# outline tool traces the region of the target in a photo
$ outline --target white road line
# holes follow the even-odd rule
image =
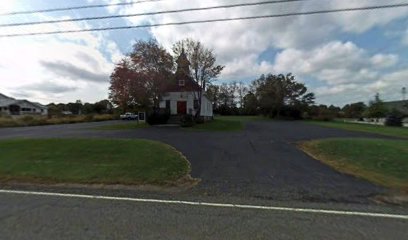
[[[264,206],[252,205],[232,204],[224,203],[195,202],[190,201],[166,200],[122,197],[104,196],[93,195],[71,194],[62,193],[42,192],[26,191],[10,190],[6,190],[0,189],[0,193],[29,195],[73,198],[94,199],[135,202],[152,203],[174,204],[198,206],[217,207],[227,208],[248,209],[266,210],[275,211],[297,212],[302,213],[330,214],[333,215],[358,216],[365,217],[384,218],[401,219],[408,220],[408,215],[404,215],[381,213],[365,212],[347,211],[320,209],[297,208],[285,207]]]

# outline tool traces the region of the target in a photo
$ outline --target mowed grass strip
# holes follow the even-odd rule
[[[378,134],[386,136],[391,136],[395,137],[408,138],[408,128],[404,127],[392,127],[377,125],[366,124],[352,123],[336,121],[329,122],[317,121],[305,121],[308,123],[317,125],[325,127],[337,128],[351,131],[355,131],[371,133]]]
[[[129,123],[117,124],[110,125],[106,125],[93,128],[95,130],[129,130],[145,128],[149,127],[149,125],[145,123],[138,123],[133,122]]]
[[[0,140],[0,181],[8,181],[12,180],[47,183],[91,183],[114,184],[155,184],[159,185],[170,184],[188,175],[190,171],[190,165],[186,158],[172,147],[156,141],[138,140],[80,139],[19,139],[15,140]]]
[[[209,131],[221,132],[223,131],[228,132],[239,131],[243,130],[246,123],[251,121],[270,120],[270,119],[260,116],[236,116],[233,115],[229,116],[215,116],[213,120],[202,124],[198,124],[194,125],[192,129],[194,130]]]
[[[318,160],[328,165],[341,172],[353,175],[390,188],[395,188],[404,190],[408,190],[408,141],[400,140],[364,139],[330,139],[326,140],[316,140],[302,143],[300,147],[304,151]]]
[[[201,124],[197,124],[193,126],[192,130],[207,131],[211,131],[220,132],[224,131],[226,132],[239,131],[244,129],[244,124],[242,121],[234,120],[228,120],[215,118],[214,120]]]

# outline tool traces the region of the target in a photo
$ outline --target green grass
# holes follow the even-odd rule
[[[339,171],[357,176],[387,187],[408,190],[408,141],[402,140],[361,139],[329,139],[327,140],[318,140],[302,143],[301,147],[304,151],[315,158]]]
[[[239,131],[244,129],[244,125],[243,122],[235,120],[228,120],[215,118],[214,120],[201,124],[197,124],[192,127],[193,130],[206,131],[223,131],[228,132],[235,131]]]
[[[206,122],[202,124],[198,124],[194,125],[192,129],[195,130],[203,131],[228,132],[239,131],[243,130],[246,122],[253,121],[263,120],[268,119],[260,116],[259,116],[215,116],[213,121]]]
[[[134,122],[130,123],[119,124],[100,126],[92,129],[96,130],[129,130],[136,129],[145,128],[149,127],[149,125],[145,123],[139,123]]]
[[[388,136],[407,138],[408,138],[408,128],[398,127],[393,127],[374,125],[365,124],[351,123],[335,121],[331,122],[309,121],[306,122],[308,123],[326,127],[336,128],[353,131],[365,132],[383,135]]]
[[[215,119],[228,120],[238,121],[245,122],[254,121],[267,120],[271,120],[271,119],[266,117],[260,116],[215,116]]]
[[[0,116],[0,128],[11,127],[16,127],[35,126],[46,125],[69,124],[79,123],[104,121],[115,120],[116,116],[108,114],[102,114],[100,115],[83,115],[61,116],[55,116],[50,118],[46,116],[22,116],[15,118],[8,116]]]
[[[14,140],[0,140],[0,181],[9,181],[14,180],[28,182],[53,183],[92,183],[115,184],[164,184],[171,183],[184,177],[190,172],[190,166],[185,157],[171,146],[154,141],[142,140],[119,140],[97,139],[18,139]]]

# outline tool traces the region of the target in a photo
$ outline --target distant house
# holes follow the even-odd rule
[[[384,102],[385,107],[389,110],[393,110],[393,109],[397,110],[407,116],[408,116],[408,100],[402,100],[398,101]]]
[[[22,115],[47,115],[48,113],[48,108],[45,106],[39,103],[35,102],[31,102],[27,100],[20,100],[12,98],[0,93],[0,114],[7,115],[15,116]]]
[[[177,60],[177,70],[175,74],[175,77],[170,84],[166,87],[166,92],[162,98],[160,104],[160,108],[167,109],[169,110],[171,115],[183,115],[188,114],[195,115],[199,108],[199,98],[201,94],[201,107],[199,116],[205,120],[212,119],[213,115],[213,110],[211,101],[205,96],[205,92],[191,76],[190,73],[190,64],[185,53],[183,49],[180,55]]]

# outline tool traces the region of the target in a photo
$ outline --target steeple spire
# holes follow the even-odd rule
[[[185,52],[184,48],[183,46],[180,55],[176,61],[177,65],[176,77],[179,78],[183,78],[190,77],[190,63]]]

